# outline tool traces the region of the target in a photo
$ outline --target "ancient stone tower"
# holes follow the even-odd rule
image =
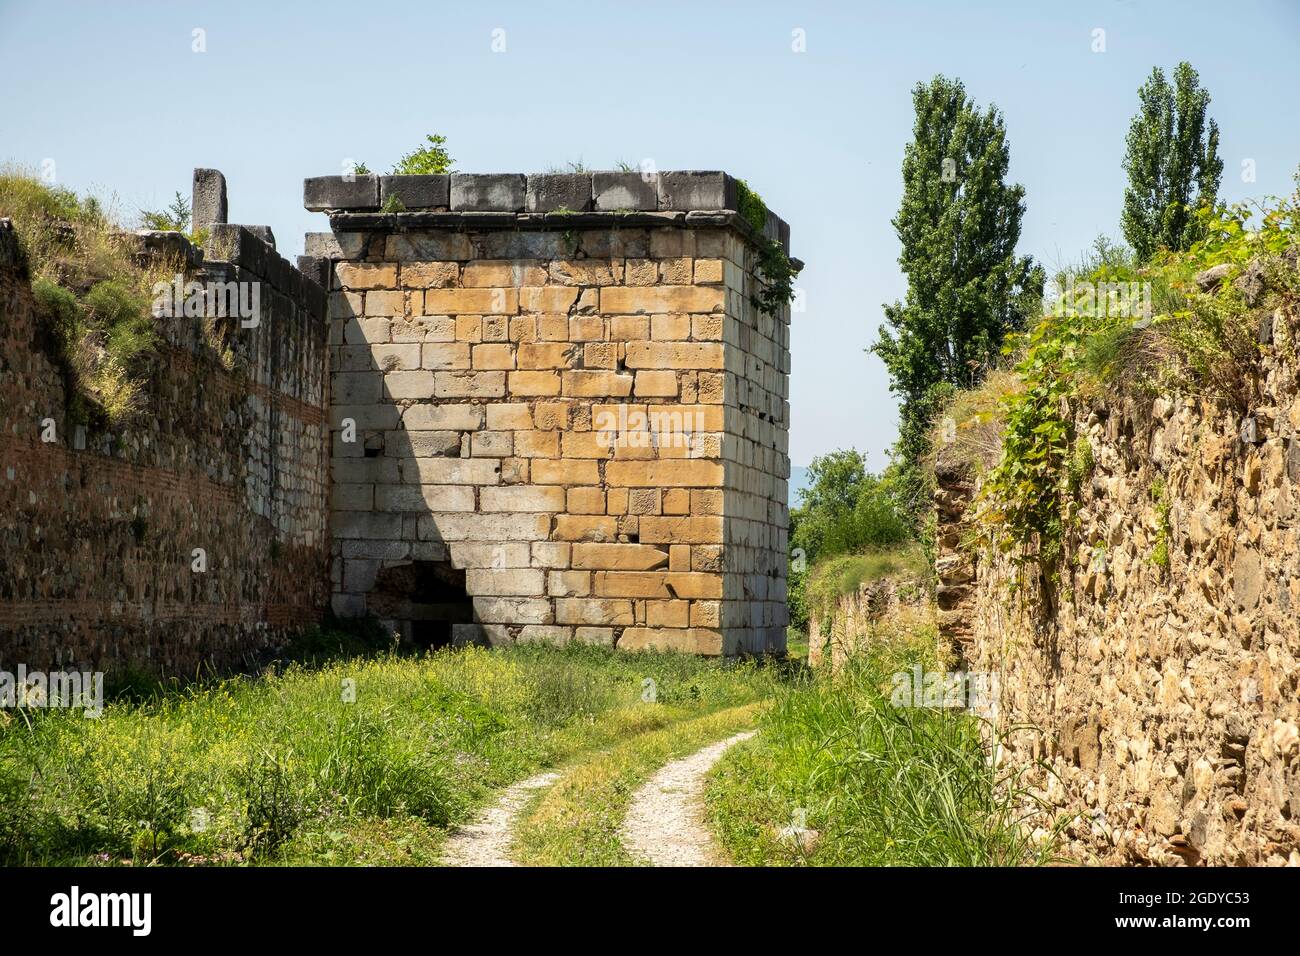
[[[770,212],[761,233],[740,215],[736,181],[719,171],[644,175],[633,173],[323,177],[305,181],[305,207],[328,213],[332,232],[308,236],[306,261],[330,291],[333,604],[340,616],[376,615],[420,644],[545,640],[727,654],[783,650],[786,622],[789,306],[767,312],[758,306],[757,251],[774,239],[788,251],[788,227]]]

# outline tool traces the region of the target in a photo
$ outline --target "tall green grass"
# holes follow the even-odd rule
[[[893,706],[889,700],[892,675],[920,662],[927,670],[942,666],[931,649],[906,636],[894,642],[877,643],[855,655],[835,678],[807,676],[781,692],[762,720],[760,735],[726,755],[711,779],[707,808],[712,827],[737,863],[752,865],[907,866],[989,866],[1025,864],[1042,860],[1045,850],[1033,847],[1019,823],[1029,797],[1014,774],[992,766],[978,719],[959,711]],[[810,848],[780,833],[787,826],[818,831]]]
[[[123,234],[113,212],[92,196],[80,197],[69,190],[43,182],[30,170],[0,166],[0,216],[13,219],[30,277],[43,332],[48,332],[54,355],[76,391],[68,396],[73,421],[88,424],[104,419],[114,424],[128,420],[140,408],[152,360],[157,354],[162,339],[151,309],[153,284],[183,270],[184,263],[167,261],[137,262],[134,242]]]
[[[510,650],[452,649],[416,659],[391,656],[288,669],[112,702],[96,720],[69,711],[0,712],[0,864],[237,864],[291,862],[429,862],[447,828],[466,819],[493,789],[590,746],[616,738],[627,723],[655,708],[681,718],[754,698],[756,671],[678,654],[621,654],[594,648],[557,649],[522,647]],[[657,703],[642,702],[644,679],[655,680]]]

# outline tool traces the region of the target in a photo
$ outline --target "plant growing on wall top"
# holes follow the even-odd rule
[[[141,210],[140,214],[142,227],[149,230],[164,231],[189,232],[192,213],[190,202],[179,192],[175,192],[173,201],[163,210]]]
[[[175,192],[173,201],[163,210],[140,210],[140,228],[151,230],[179,232],[187,236],[193,244],[200,247],[206,245],[210,234],[209,230],[192,230],[192,216],[191,203],[179,192]]]
[[[158,336],[150,308],[150,289],[160,274],[176,271],[171,263],[142,266],[134,261],[131,243],[122,241],[121,230],[98,201],[43,182],[29,172],[0,168],[0,217],[12,218],[32,280],[32,293],[48,338],[46,347],[64,374],[71,423],[121,422],[135,411],[147,366],[156,352]],[[189,206],[181,196],[166,213],[169,228],[184,229]]]
[[[757,268],[763,277],[763,289],[751,296],[751,303],[763,312],[774,315],[784,305],[792,301],[794,296],[793,279],[797,273],[783,246],[779,241],[764,237],[768,211],[763,199],[742,180],[737,180],[738,213],[755,231],[758,257]]]
[[[454,161],[445,147],[446,137],[436,134],[429,134],[425,137],[426,144],[402,156],[393,168],[392,173],[396,175],[421,175],[449,173],[453,171]]]
[[[438,134],[429,134],[425,136],[426,144],[402,156],[391,170],[390,175],[430,175],[454,172],[454,161],[445,147],[446,137]],[[352,168],[353,175],[368,175],[373,173],[365,162],[355,162]]]
[[[544,171],[548,174],[578,174],[585,173],[590,171],[581,158],[575,161],[567,161],[561,165],[550,164]]]
[[[1056,580],[1082,478],[1093,462],[1090,448],[1083,460],[1071,461],[1072,441],[1077,455],[1085,455],[1072,433],[1079,398],[1104,391],[1117,395],[1187,394],[1242,412],[1252,403],[1261,349],[1257,336],[1258,317],[1279,308],[1293,311],[1300,300],[1300,278],[1294,258],[1300,245],[1300,190],[1294,198],[1268,204],[1257,223],[1246,206],[1201,207],[1193,212],[1199,238],[1184,252],[1160,251],[1140,270],[1098,245],[1093,269],[1081,272],[1092,283],[1139,280],[1152,284],[1152,315],[1112,315],[1087,296],[1065,301],[1016,344],[1020,357],[1014,368],[1020,386],[1003,400],[1002,458],[983,484],[979,513],[992,541],[1013,552],[1022,564],[1034,563],[1049,583]],[[1151,492],[1160,507],[1154,563],[1163,567],[1169,560],[1167,492],[1162,484]],[[1249,268],[1264,276],[1267,297],[1250,302],[1234,280]],[[1218,282],[1201,284],[1196,278],[1212,267],[1231,266]]]

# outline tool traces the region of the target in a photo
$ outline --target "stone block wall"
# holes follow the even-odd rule
[[[757,653],[784,649],[789,339],[788,306],[771,316],[756,308],[756,244],[772,238],[788,246],[787,227],[771,213],[763,236],[736,214],[736,183],[723,173],[589,174],[323,177],[305,182],[305,204],[330,215],[331,233],[308,235],[307,255],[330,290],[334,609],[342,615],[374,614],[418,643],[545,641],[670,648],[709,654]]]
[[[1003,759],[1023,766],[1053,812],[1040,819],[1046,828],[1059,813],[1069,819],[1067,850],[1080,859],[1131,864],[1300,865],[1300,486],[1300,408],[1295,351],[1300,323],[1280,310],[1261,315],[1261,367],[1247,410],[1194,398],[1092,402],[1076,409],[1075,431],[1090,444],[1095,465],[1081,487],[1077,528],[1060,587],[1012,591],[1015,570],[1006,556],[959,554],[960,522],[978,482],[951,464],[939,469],[940,565],[949,597],[941,625],[973,669],[998,674],[1006,742]]]
[[[236,667],[286,633],[319,619],[327,602],[327,376],[325,292],[250,230],[213,220],[206,255],[176,232],[131,236],[142,259],[172,262],[186,281],[256,283],[260,308],[255,328],[235,317],[211,322],[201,316],[156,319],[163,342],[149,369],[138,414],[116,426],[78,420],[69,410],[68,377],[45,319],[39,316],[15,235],[7,220],[0,224],[0,669],[88,665],[110,672],[129,666],[192,676],[201,666]],[[194,571],[195,548],[205,550],[207,571]],[[53,420],[53,441],[42,440],[46,419]]]

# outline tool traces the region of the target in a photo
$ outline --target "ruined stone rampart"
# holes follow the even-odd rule
[[[287,631],[319,619],[327,601],[327,368],[324,291],[275,252],[267,229],[226,225],[224,183],[220,183],[220,204],[205,212],[206,254],[178,233],[148,233],[124,237],[144,260],[173,263],[182,282],[177,314],[155,319],[162,341],[149,365],[137,412],[114,425],[80,412],[48,318],[39,314],[15,234],[7,220],[0,224],[0,669],[82,664],[110,671],[128,666],[193,675],[201,666],[235,667]],[[246,306],[257,295],[256,321],[233,316],[215,321],[181,308],[190,282],[203,286],[190,311],[211,312],[209,282],[242,284]],[[202,549],[206,570],[196,571],[195,549]]]
[[[1023,766],[1053,812],[1070,818],[1068,851],[1079,858],[1125,863],[1300,864],[1300,508],[1300,397],[1297,389],[1296,318],[1277,310],[1260,321],[1261,358],[1250,407],[1243,410],[1203,398],[1093,401],[1075,408],[1074,430],[1091,447],[1092,471],[1082,478],[1078,510],[1058,588],[1019,578],[1009,557],[967,552],[972,529],[962,523],[978,484],[968,471],[940,464],[938,497],[942,626],[954,645],[963,648],[971,668],[999,675],[1001,727],[1009,734],[1003,758]]]

